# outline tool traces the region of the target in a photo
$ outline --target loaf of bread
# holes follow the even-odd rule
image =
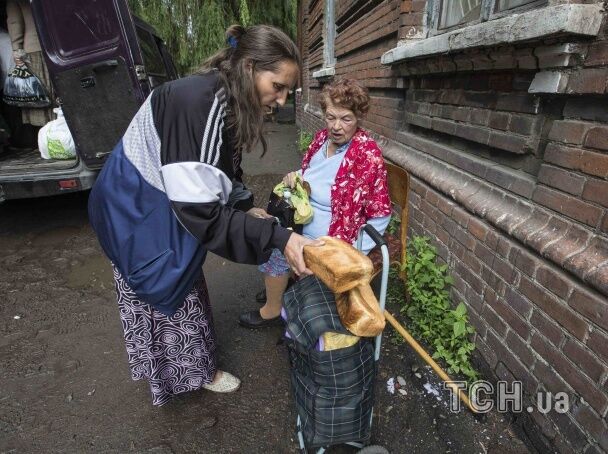
[[[362,284],[345,293],[336,295],[336,303],[339,317],[343,325],[347,329],[353,334],[360,337],[374,337],[381,333],[385,326],[385,317],[373,292],[369,284]]]
[[[373,271],[373,266],[371,260],[351,245],[339,239],[327,236],[318,238],[326,243],[322,246],[304,246],[304,257],[306,265],[317,277],[335,293],[342,293],[362,284],[369,284]]]

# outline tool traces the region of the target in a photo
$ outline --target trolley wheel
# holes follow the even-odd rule
[[[377,445],[370,445],[358,451],[357,450],[357,454],[390,454],[389,451],[385,448],[381,446]]]

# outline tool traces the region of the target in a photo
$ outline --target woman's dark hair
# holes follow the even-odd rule
[[[230,45],[216,53],[203,63],[200,72],[205,72],[215,68],[219,70],[220,77],[228,93],[227,125],[234,131],[235,146],[247,152],[251,151],[259,140],[262,144],[264,154],[268,145],[263,137],[264,111],[255,88],[253,74],[257,71],[277,71],[282,62],[292,62],[301,67],[301,61],[299,51],[291,39],[282,31],[274,27],[263,25],[258,25],[245,28],[239,25],[233,25],[226,30],[226,38]]]
[[[370,97],[367,89],[360,84],[357,80],[345,78],[329,84],[325,85],[320,96],[320,105],[324,113],[329,103],[339,107],[351,110],[357,118],[362,118],[367,112],[369,108]]]

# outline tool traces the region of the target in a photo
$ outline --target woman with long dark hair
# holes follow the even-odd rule
[[[241,382],[233,375],[217,370],[215,351],[216,343],[207,290],[201,267],[207,250],[238,263],[258,264],[266,261],[274,248],[282,251],[296,274],[309,274],[302,256],[303,246],[314,242],[281,227],[261,210],[253,207],[253,197],[241,181],[241,152],[251,150],[258,141],[266,148],[262,134],[264,109],[284,104],[288,93],[298,80],[300,58],[296,45],[277,28],[261,25],[247,28],[233,26],[227,30],[228,46],[209,59],[198,74],[164,84],[153,91],[141,107],[105,165],[90,195],[89,208],[90,220],[104,251],[112,261],[120,311],[133,380],[149,379],[154,405],[163,405],[175,394],[202,388],[218,392],[229,392],[237,390]]]

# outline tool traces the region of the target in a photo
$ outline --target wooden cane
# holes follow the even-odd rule
[[[422,358],[427,363],[428,363],[439,376],[447,385],[455,391],[461,400],[473,413],[477,414],[478,412],[474,407],[465,393],[455,385],[449,376],[441,368],[436,362],[423,348],[409,333],[386,309],[384,312],[385,317],[395,329],[414,349]]]

